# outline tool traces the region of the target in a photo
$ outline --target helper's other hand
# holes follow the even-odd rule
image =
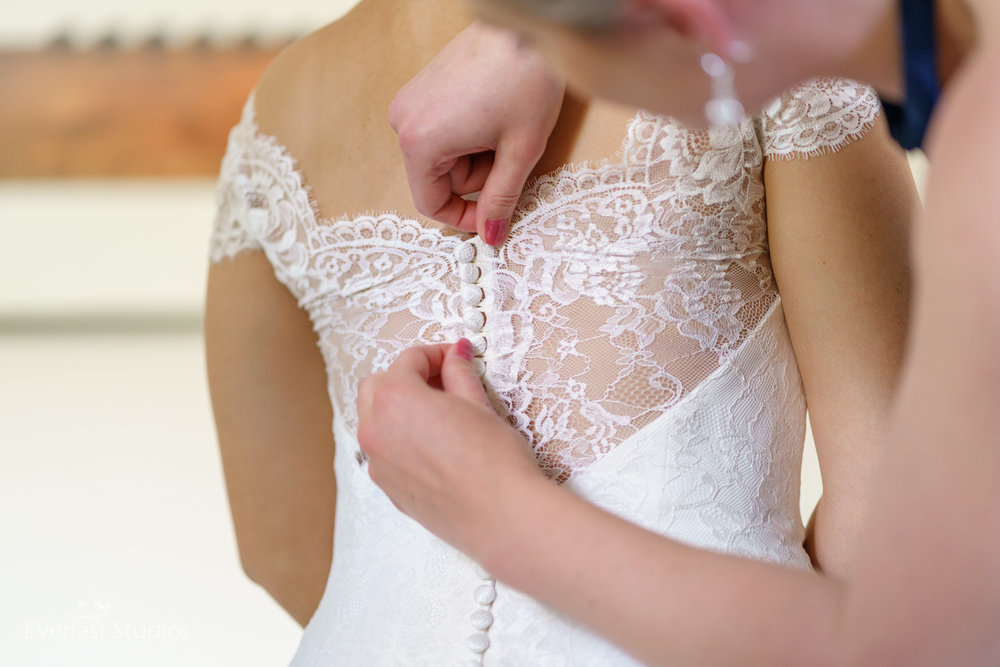
[[[401,510],[435,534],[475,559],[485,559],[516,515],[531,508],[520,508],[517,501],[524,483],[548,483],[524,439],[494,412],[472,363],[472,346],[464,339],[455,344],[418,347],[404,351],[386,372],[373,375],[362,381],[358,394],[359,441],[368,458],[369,476]]]

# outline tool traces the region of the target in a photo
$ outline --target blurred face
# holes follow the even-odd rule
[[[605,28],[590,31],[574,28],[537,17],[531,13],[510,8],[503,0],[474,0],[473,4],[484,19],[512,29],[547,58],[564,73],[572,87],[586,94],[672,116],[690,125],[702,127],[705,123],[703,110],[710,94],[709,79],[700,68],[700,57],[705,49],[683,35],[674,27],[643,13],[630,5]]]
[[[700,65],[704,53],[733,54],[733,49],[742,39],[750,44],[745,63],[734,65],[737,96],[752,114],[791,85],[823,75],[863,80],[889,91],[899,87],[899,69],[894,41],[898,36],[897,0],[616,0],[608,0],[608,5],[592,0],[504,0],[470,0],[482,18],[517,31],[564,73],[572,86],[585,93],[674,117],[691,126],[705,126],[704,110],[711,93],[711,81]],[[590,16],[581,15],[581,9],[592,11]]]

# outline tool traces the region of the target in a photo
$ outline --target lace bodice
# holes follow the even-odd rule
[[[293,663],[298,665],[439,664],[630,664],[629,659],[593,635],[498,583],[396,510],[368,478],[356,441],[356,391],[360,378],[387,367],[401,350],[414,345],[470,337],[493,405],[531,444],[545,472],[593,502],[652,530],[705,547],[807,568],[797,498],[804,415],[802,390],[768,257],[763,161],[835,151],[869,131],[879,111],[871,90],[847,81],[816,81],[794,90],[739,127],[690,132],[665,118],[640,112],[628,126],[621,156],[597,167],[574,166],[546,175],[525,189],[504,247],[496,251],[476,238],[389,213],[322,220],[292,155],[256,127],[252,97],[232,134],[220,176],[218,213],[212,237],[212,262],[252,249],[262,250],[313,323],[325,361],[334,411],[338,500],[334,562],[326,592]]]

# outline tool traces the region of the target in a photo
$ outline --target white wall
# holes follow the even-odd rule
[[[71,2],[64,0],[39,0],[31,2],[8,1],[0,4],[0,46],[35,46],[47,43],[56,31],[67,30],[84,42],[91,41],[113,30],[127,39],[139,39],[155,30],[164,30],[179,40],[205,31],[222,36],[253,30],[263,34],[280,36],[310,30],[336,18],[355,4],[357,0],[214,0],[94,0]]]
[[[211,179],[182,180],[84,181],[0,181],[0,300],[0,316],[86,315],[91,314],[167,313],[191,316],[200,310],[207,267],[207,243],[213,211],[214,183]]]
[[[273,666],[287,664],[301,636],[299,626],[241,573],[228,511],[203,371],[201,336],[196,333],[85,336],[69,334],[0,336],[0,537],[0,665],[12,667],[168,667]]]
[[[241,572],[227,504],[205,380],[199,318],[205,279],[207,242],[214,206],[213,179],[176,180],[0,182],[0,564],[0,665],[17,667],[260,666],[286,665],[297,645],[301,628]],[[206,30],[223,37],[251,30],[280,37],[316,28],[342,13],[353,2],[286,0],[91,0],[87,2],[0,2],[0,48],[42,45],[63,28],[85,43],[113,29],[127,41],[137,41],[163,27],[180,42]]]

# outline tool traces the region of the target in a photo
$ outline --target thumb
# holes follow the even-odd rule
[[[544,150],[544,143],[539,150],[526,150],[522,148],[512,148],[509,143],[498,146],[492,167],[480,193],[476,207],[476,221],[478,234],[489,245],[500,246],[506,237],[510,219],[519,200],[527,179]]]
[[[440,375],[442,386],[445,392],[456,395],[466,400],[494,410],[484,390],[478,371],[472,362],[473,350],[471,343],[467,339],[463,338],[449,348],[442,365]]]

